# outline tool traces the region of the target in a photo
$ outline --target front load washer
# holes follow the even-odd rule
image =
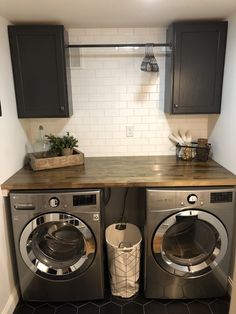
[[[12,221],[19,280],[22,298],[28,301],[46,301],[59,302],[96,299],[103,298],[104,294],[103,265],[103,236],[102,217],[101,190],[63,190],[30,192],[26,191],[14,191],[10,193]]]
[[[146,234],[145,267],[145,279],[144,288],[146,297],[151,298],[166,298],[177,299],[200,298],[216,297],[225,295],[227,288],[230,257],[231,257],[231,246],[233,229],[235,193],[233,187],[216,188],[177,188],[173,189],[169,188],[162,188],[158,189],[152,188],[146,190],[147,196],[147,207],[145,233]]]

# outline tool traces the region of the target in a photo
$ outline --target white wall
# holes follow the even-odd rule
[[[236,174],[236,139],[235,141],[236,133],[236,56],[236,14],[229,19],[228,32],[226,54],[223,87],[222,98],[221,113],[215,122],[215,117],[209,117],[209,123],[213,125],[209,128],[212,129],[209,140],[212,144],[213,150],[213,157],[216,161],[235,174]]]
[[[35,140],[36,133],[39,125],[43,125],[47,133],[61,133],[67,131],[72,132],[79,140],[80,149],[88,156],[155,155],[167,155],[175,153],[175,149],[168,139],[169,133],[179,128],[191,130],[194,138],[207,137],[208,127],[208,115],[197,116],[193,115],[170,116],[163,113],[164,94],[165,62],[165,49],[161,48],[155,49],[155,53],[160,69],[160,74],[141,72],[140,67],[144,54],[144,49],[121,48],[118,50],[114,48],[81,49],[81,68],[71,68],[74,115],[69,119],[33,119],[29,122],[31,127],[27,131],[32,142]],[[69,29],[70,43],[131,43],[164,42],[166,30],[162,28],[138,28],[116,29]],[[134,137],[126,137],[126,126],[134,126]]]
[[[8,21],[1,17],[0,18],[0,97],[2,108],[2,117],[0,117],[0,145],[1,149],[0,160],[0,183],[1,183],[23,166],[23,158],[25,154],[26,137],[23,129],[18,119],[17,120],[16,106],[13,82],[10,56],[7,29]],[[0,314],[12,313],[18,299],[15,287],[11,262],[10,249],[8,238],[8,228],[7,224],[6,211],[9,208],[5,208],[3,199],[0,195],[0,267],[1,271],[0,280]]]
[[[233,16],[229,18],[227,43],[224,74],[223,89],[222,97],[221,114],[216,117],[213,116],[209,118],[209,130],[211,130],[209,140],[212,144],[213,148],[213,157],[216,161],[235,174],[236,174],[236,139],[235,141],[236,133],[236,57],[236,13]],[[236,279],[236,263],[234,269],[233,287],[230,311],[231,314],[236,313],[236,285],[235,287]],[[233,248],[235,251],[235,244],[234,244]],[[236,242],[234,238],[234,243]]]

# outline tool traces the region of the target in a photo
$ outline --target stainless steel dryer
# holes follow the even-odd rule
[[[231,246],[233,229],[234,211],[234,191],[233,187],[223,188],[218,188],[166,189],[147,189],[147,204],[146,225],[145,229],[146,237],[145,270],[145,282],[144,287],[146,297],[153,298],[169,298],[173,299],[204,298],[221,296],[225,295],[227,287],[228,279],[229,263],[231,255]]]
[[[71,191],[65,190],[63,191],[40,191],[31,193],[26,191],[10,193],[10,197],[14,239],[20,286],[23,299],[33,301],[61,301],[86,300],[103,298],[104,294],[103,267],[103,237],[101,201],[101,190],[83,190]]]

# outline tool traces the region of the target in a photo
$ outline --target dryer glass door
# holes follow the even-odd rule
[[[198,276],[208,272],[217,265],[224,256],[225,255],[228,243],[227,234],[223,224],[214,216],[208,213],[195,209],[197,210],[186,210],[171,216],[162,223],[157,229],[153,238],[153,250],[154,256],[159,264],[167,271],[176,275],[188,277]]]
[[[39,216],[28,223],[22,233],[20,240],[20,247],[22,258],[31,270],[43,277],[52,277],[60,279],[66,279],[73,273],[79,274],[89,267],[92,262],[95,255],[95,240],[93,235],[88,226],[76,217],[63,213],[49,213],[44,215]]]

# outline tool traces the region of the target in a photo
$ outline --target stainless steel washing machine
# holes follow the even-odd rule
[[[16,255],[21,292],[23,300],[34,301],[52,301],[59,302],[96,299],[103,298],[104,294],[103,265],[103,236],[102,217],[101,194],[101,190],[51,191],[40,191],[31,193],[27,191],[17,192],[10,193],[11,211]]]
[[[146,237],[145,252],[145,281],[144,288],[146,297],[151,298],[168,298],[175,299],[204,298],[221,296],[225,295],[227,289],[229,265],[231,254],[231,247],[233,228],[235,201],[235,192],[233,187],[203,188],[147,189],[147,207],[145,233]]]

